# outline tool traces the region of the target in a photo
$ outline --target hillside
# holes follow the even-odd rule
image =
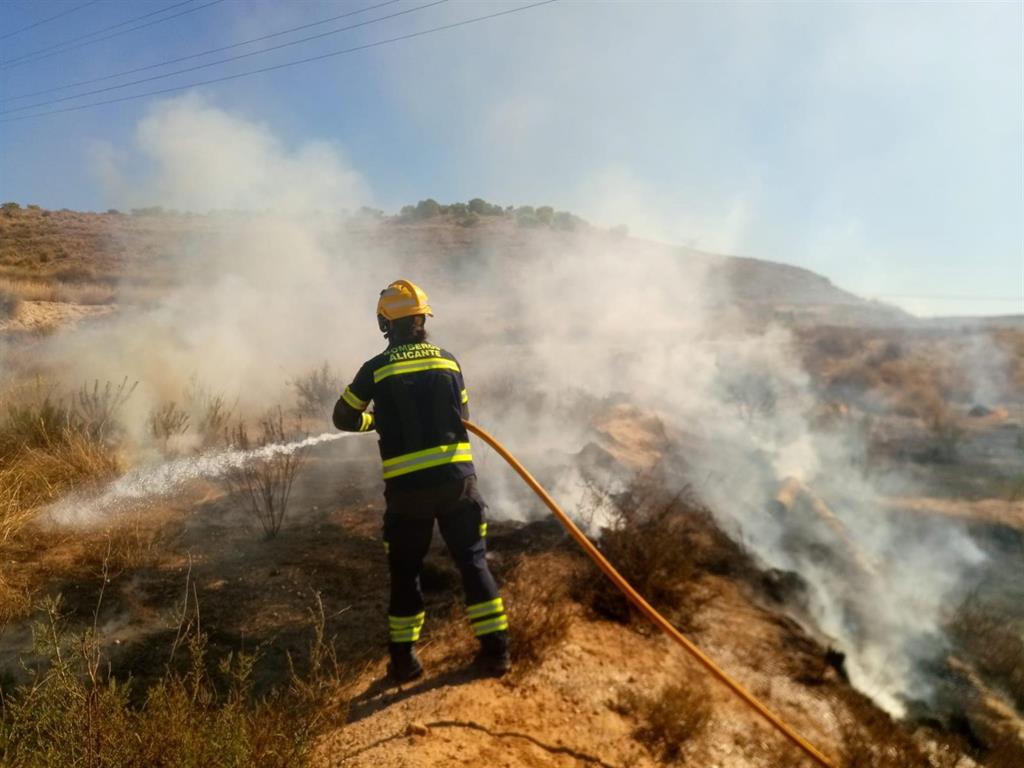
[[[755,313],[782,312],[791,318],[806,315],[815,321],[897,323],[910,319],[894,308],[868,302],[838,288],[826,278],[801,268],[751,258],[717,255],[624,238],[592,228],[574,217],[561,228],[524,224],[522,218],[509,214],[477,216],[469,220],[439,215],[431,218],[387,217],[370,212],[347,220],[346,226],[368,251],[392,249],[415,252],[428,262],[457,262],[488,252],[500,252],[509,259],[518,259],[540,239],[555,242],[593,238],[616,239],[642,250],[671,252],[681,259],[708,266],[712,282],[726,292],[722,303],[747,305]],[[137,214],[9,209],[0,214],[0,279],[54,281],[75,286],[83,284],[145,286],[168,280],[167,261],[183,239],[215,235],[220,227],[238,217],[228,214],[201,215],[146,211]]]
[[[422,579],[428,605],[424,680],[400,688],[384,683],[387,575],[381,544],[382,485],[372,436],[339,438],[325,417],[359,364],[380,344],[371,314],[379,287],[399,275],[415,275],[429,290],[436,315],[430,326],[465,366],[473,418],[504,440],[635,585],[708,654],[844,768],[1010,768],[1024,760],[1024,332],[1010,323],[946,327],[855,297],[812,272],[784,264],[698,252],[603,231],[549,208],[506,210],[480,202],[439,210],[423,204],[397,214],[83,213],[4,208],[0,214],[0,761],[18,767],[80,763],[114,765],[409,766],[450,764],[751,767],[808,764],[735,698],[631,611],[495,454],[475,443],[474,458],[490,508],[489,557],[510,606],[517,669],[505,680],[480,679],[466,668],[474,647],[461,610],[457,575],[436,541]],[[297,472],[279,532],[269,533],[246,468],[270,474],[290,465]]]

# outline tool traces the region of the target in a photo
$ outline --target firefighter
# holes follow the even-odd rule
[[[378,326],[389,343],[385,350],[364,364],[338,401],[332,414],[335,427],[348,431],[378,431],[387,504],[382,527],[391,580],[389,611],[390,653],[389,677],[400,683],[418,678],[424,670],[414,650],[426,617],[419,581],[423,560],[430,546],[435,519],[451,556],[461,574],[470,624],[481,645],[475,662],[486,674],[501,675],[509,670],[508,620],[494,579],[485,560],[486,505],[478,491],[468,434],[461,420],[468,419],[468,397],[460,365],[450,353],[426,341],[425,316],[434,316],[425,293],[411,282],[398,279],[381,292],[377,307]]]

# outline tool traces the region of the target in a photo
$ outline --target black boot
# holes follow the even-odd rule
[[[490,676],[499,677],[507,673],[511,668],[511,661],[508,646],[508,631],[500,631],[484,635],[480,639],[480,649],[475,660],[475,665],[484,673]]]
[[[423,673],[423,667],[416,654],[413,643],[389,643],[389,649],[391,658],[387,672],[390,679],[397,683],[405,683],[419,678]]]

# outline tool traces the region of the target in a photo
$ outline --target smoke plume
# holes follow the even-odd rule
[[[466,373],[473,416],[536,468],[569,506],[586,467],[576,460],[597,440],[600,416],[623,402],[661,421],[670,446],[663,469],[678,485],[693,484],[723,524],[769,567],[799,572],[807,586],[807,615],[846,653],[852,682],[897,714],[908,700],[928,700],[931,683],[921,667],[942,648],[941,609],[982,554],[957,527],[931,528],[904,524],[884,512],[879,488],[863,471],[863,444],[855,430],[817,426],[813,414],[817,396],[784,328],[772,325],[752,331],[732,309],[728,288],[715,278],[716,256],[586,229],[579,232],[516,229],[495,238],[468,229],[457,241],[402,238],[392,224],[352,212],[370,200],[369,186],[333,143],[286,146],[265,128],[189,96],[160,103],[138,127],[136,146],[122,153],[105,152],[103,167],[114,205],[159,205],[194,212],[187,235],[170,244],[164,260],[174,287],[157,305],[123,311],[114,321],[55,336],[47,345],[48,360],[72,380],[130,377],[141,382],[127,420],[137,444],[146,446],[145,417],[154,405],[177,397],[193,375],[252,409],[284,401],[288,378],[326,359],[347,378],[382,346],[373,318],[377,293],[390,281],[402,276],[424,284],[437,316],[429,325],[433,340],[457,354]],[[540,513],[512,476],[478,446],[481,479],[495,515],[523,519]],[[802,502],[780,512],[772,500],[787,477],[804,489]],[[817,496],[836,518],[826,525],[814,510]],[[347,444],[372,457],[372,439]]]

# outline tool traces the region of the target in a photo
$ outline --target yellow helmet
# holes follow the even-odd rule
[[[434,315],[428,303],[428,298],[426,293],[414,283],[404,280],[398,280],[391,283],[386,289],[381,292],[377,307],[377,315],[389,321],[416,315]]]

